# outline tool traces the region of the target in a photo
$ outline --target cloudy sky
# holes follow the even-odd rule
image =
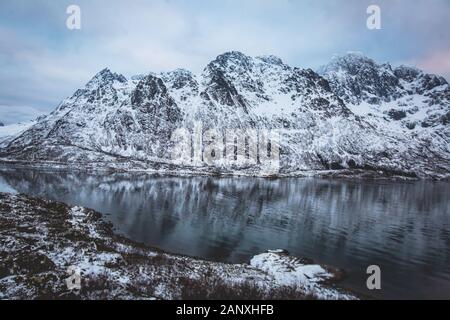
[[[53,110],[60,101],[82,86],[98,71],[107,67],[126,76],[151,71],[163,71],[181,67],[198,72],[217,55],[230,50],[239,50],[249,55],[276,54],[292,66],[316,68],[330,60],[333,55],[357,50],[378,61],[414,65],[450,79],[450,0],[219,0],[209,1],[191,0],[0,0],[0,121],[7,123],[23,121]],[[381,6],[382,30],[368,30],[366,26],[367,8],[371,3]],[[74,3],[81,8],[81,30],[68,30],[66,8]]]

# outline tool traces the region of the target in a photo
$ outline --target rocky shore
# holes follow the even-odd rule
[[[65,204],[26,196],[0,193],[0,299],[356,299],[354,295],[338,288],[335,284],[341,276],[341,272],[332,268],[321,266],[307,260],[290,256],[282,250],[270,251],[253,257],[248,264],[229,264],[213,262],[167,253],[127,239],[114,233],[112,225],[104,221],[100,213],[81,207],[71,207]]]

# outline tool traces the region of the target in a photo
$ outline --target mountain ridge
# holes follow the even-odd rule
[[[380,64],[362,55],[353,53],[334,58],[318,72],[289,66],[276,56],[251,57],[235,50],[220,55],[208,64],[199,75],[183,69],[160,73],[150,73],[127,78],[106,68],[97,73],[85,86],[60,103],[56,109],[0,149],[0,157],[6,161],[39,162],[55,162],[68,164],[95,163],[111,167],[114,162],[125,162],[125,169],[139,168],[164,171],[168,164],[175,172],[204,171],[237,174],[261,175],[259,163],[250,165],[246,159],[228,163],[219,160],[214,167],[195,163],[188,157],[175,162],[171,157],[174,146],[172,136],[177,129],[185,128],[192,133],[196,123],[202,123],[203,130],[214,129],[229,133],[230,139],[237,138],[238,132],[247,137],[253,130],[276,130],[280,132],[280,174],[287,175],[316,171],[357,169],[375,172],[393,172],[408,176],[443,178],[450,176],[450,87],[444,78],[426,73],[416,68],[401,66],[393,69],[389,64]]]

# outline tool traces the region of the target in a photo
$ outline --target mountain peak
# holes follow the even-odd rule
[[[167,76],[167,75],[172,76],[170,75],[181,76],[193,76],[192,72],[186,69],[182,68],[178,68],[172,71],[164,72],[161,74]]]
[[[394,73],[390,64],[379,64],[372,59],[367,57],[359,52],[350,52],[343,55],[334,55],[330,63],[320,68],[318,72],[328,80],[333,91],[344,100],[354,104],[358,104],[365,101],[371,104],[379,104],[383,101],[388,102],[397,99],[400,95],[401,88],[398,78]]]
[[[431,89],[435,87],[448,84],[447,80],[444,77],[432,74],[427,74],[422,70],[415,67],[406,66],[401,64],[399,67],[395,68],[394,73],[397,77],[405,81],[410,83],[417,80],[417,79],[422,78],[426,83],[426,89]]]
[[[112,74],[112,73],[109,68],[105,67],[107,68],[102,69],[98,74],[100,75],[105,74]]]
[[[348,51],[347,53],[343,54],[337,54],[333,55],[331,62],[336,61],[348,61],[364,63],[374,63],[374,60],[368,57],[361,52],[357,51]]]
[[[243,53],[239,51],[227,51],[222,54],[218,55],[216,59],[244,59],[249,57]]]
[[[113,81],[117,81],[123,83],[127,81],[127,80],[123,75],[111,72],[109,68],[104,68],[99,72],[88,82],[87,87],[90,87],[100,83],[112,83]]]
[[[268,64],[278,65],[282,65],[284,64],[281,58],[278,57],[274,55],[262,55],[264,56],[259,56],[255,58],[258,59]]]
[[[378,66],[376,62],[372,59],[366,56],[360,52],[349,52],[342,55],[334,55],[329,63],[319,69],[319,74],[325,74],[330,72],[334,72],[345,71],[353,75],[357,74],[360,70],[366,67],[373,68]]]
[[[418,78],[417,77],[423,73],[420,69],[413,67],[402,65],[398,66],[400,67],[395,68],[394,73],[397,77],[404,80],[408,82],[411,82]]]
[[[227,67],[233,65],[235,65],[241,67],[247,67],[251,64],[252,58],[238,51],[229,51],[231,52],[226,52],[216,57],[216,59],[211,62],[207,67],[207,68],[213,66]]]

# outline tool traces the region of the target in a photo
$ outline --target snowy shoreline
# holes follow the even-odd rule
[[[252,258],[249,264],[231,264],[212,262],[164,252],[130,240],[114,233],[112,225],[103,221],[100,213],[82,207],[71,207],[65,204],[26,196],[0,193],[0,257],[2,262],[0,268],[0,299],[225,299],[358,299],[354,295],[335,286],[343,274],[334,268],[317,265],[308,260],[294,257],[281,250],[268,251]],[[67,270],[71,266],[79,269],[81,273],[81,290],[69,290],[66,284]]]
[[[355,169],[327,170],[309,170],[275,174],[269,175],[261,175],[255,172],[233,171],[218,171],[211,167],[202,167],[189,169],[185,168],[181,169],[173,168],[165,164],[158,164],[159,169],[152,169],[146,168],[145,163],[137,162],[97,163],[99,162],[81,164],[57,162],[45,162],[16,160],[4,159],[0,158],[0,168],[23,169],[53,171],[74,171],[98,173],[139,173],[158,176],[206,176],[229,177],[240,177],[271,178],[275,179],[282,178],[326,178],[349,179],[365,179],[388,180],[413,181],[426,180],[450,180],[450,176],[444,175],[431,175],[423,177],[419,177],[413,174],[405,173],[398,173],[390,171]]]

